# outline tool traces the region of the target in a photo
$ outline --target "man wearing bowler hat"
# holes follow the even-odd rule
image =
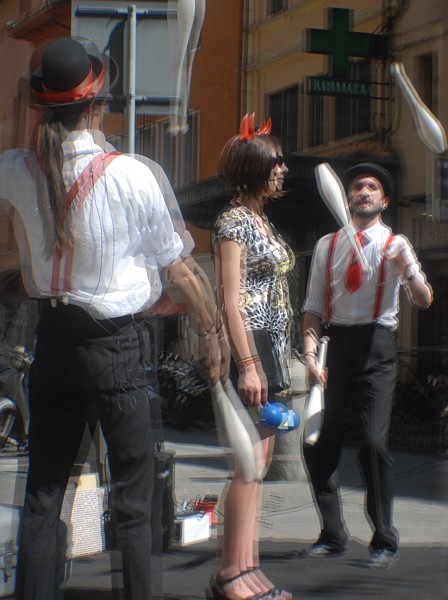
[[[196,278],[183,260],[184,246],[153,172],[141,162],[124,154],[104,152],[91,135],[93,102],[105,97],[116,73],[115,66],[89,40],[65,38],[53,41],[35,56],[30,88],[33,104],[43,112],[35,133],[35,150],[13,150],[0,155],[0,198],[7,200],[20,213],[28,251],[28,292],[39,301],[40,318],[37,330],[37,345],[30,375],[30,397],[29,470],[22,521],[16,583],[15,600],[54,600],[60,597],[64,558],[64,529],[60,519],[61,504],[72,466],[78,454],[86,425],[93,427],[99,420],[106,441],[111,475],[111,501],[117,524],[117,545],[121,555],[123,575],[118,597],[133,600],[151,600],[151,510],[153,486],[154,437],[151,428],[151,397],[148,393],[149,332],[140,315],[156,301],[148,267],[170,272],[171,282],[183,295],[200,327],[209,377],[214,384],[219,376],[219,351],[214,319],[205,303]],[[180,210],[176,207],[174,220],[179,221]]]
[[[320,435],[315,445],[304,445],[304,455],[322,526],[319,538],[306,552],[307,557],[318,558],[341,556],[348,551],[348,536],[344,524],[337,480],[337,471],[343,445],[345,423],[348,411],[358,419],[358,430],[362,436],[359,458],[366,485],[366,508],[374,532],[369,546],[370,556],[368,565],[373,568],[389,568],[398,558],[398,534],[392,523],[393,485],[393,462],[388,449],[388,433],[396,379],[396,359],[395,332],[398,325],[398,294],[400,286],[404,286],[411,302],[419,308],[428,308],[432,302],[432,293],[409,242],[402,235],[395,235],[382,222],[381,214],[394,199],[394,180],[387,170],[374,163],[361,163],[347,170],[342,177],[354,226],[368,269],[362,269],[353,252],[345,228],[321,238],[315,248],[303,312],[304,352],[307,360],[309,385],[319,382],[326,384],[324,420]],[[327,357],[327,370],[320,374],[315,362],[322,328],[330,339]]]

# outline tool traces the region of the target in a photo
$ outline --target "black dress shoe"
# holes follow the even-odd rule
[[[327,543],[317,542],[308,548],[305,552],[305,556],[312,558],[325,558],[341,556],[346,555],[349,549],[347,545],[339,547],[335,547]]]
[[[395,564],[398,559],[398,551],[389,549],[380,549],[371,551],[370,558],[367,564],[369,568],[389,569]]]

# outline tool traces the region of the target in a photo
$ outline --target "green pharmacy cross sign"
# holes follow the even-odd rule
[[[360,57],[384,59],[387,57],[388,36],[353,31],[353,9],[329,8],[328,13],[328,29],[307,29],[307,52],[329,55],[329,79],[318,77],[319,81],[314,85],[313,78],[309,78],[309,92],[336,95],[369,95],[370,86],[367,82],[364,86],[346,84],[350,69],[350,57]],[[362,90],[359,94],[355,90]]]

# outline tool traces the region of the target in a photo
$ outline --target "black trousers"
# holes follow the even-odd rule
[[[87,424],[93,427],[99,420],[107,443],[112,482],[111,495],[113,511],[117,521],[117,543],[123,565],[123,586],[114,586],[114,597],[129,600],[147,600],[151,598],[151,502],[153,487],[154,444],[151,428],[146,365],[149,354],[149,335],[146,327],[127,317],[97,322],[79,307],[58,305],[54,308],[43,302],[35,357],[30,374],[30,406],[29,469],[22,522],[16,583],[16,600],[51,600],[61,597],[60,587],[64,562],[64,533],[60,513],[63,497],[73,463],[79,456],[80,444]]]
[[[317,505],[320,512],[322,524],[321,541],[337,547],[346,545],[347,537],[343,522],[338,483],[338,467],[343,446],[345,425],[349,410],[355,418],[361,438],[359,460],[365,481],[367,496],[366,508],[374,530],[371,545],[372,550],[385,548],[396,549],[398,541],[396,532],[392,524],[393,484],[393,461],[388,450],[388,436],[396,379],[396,353],[394,332],[377,325],[346,326],[332,326],[325,332],[330,338],[327,357],[328,383],[325,393],[325,414],[323,427],[318,442],[313,446],[304,446],[304,455]]]

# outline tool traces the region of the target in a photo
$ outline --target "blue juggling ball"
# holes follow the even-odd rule
[[[260,408],[260,421],[264,426],[281,431],[291,431],[300,426],[300,415],[296,409],[289,410],[283,403],[277,402],[273,403],[268,403],[263,407]]]
[[[277,428],[286,431],[291,431],[299,427],[300,423],[300,415],[296,409],[292,409],[287,411],[287,419]]]
[[[283,413],[278,407],[270,403],[268,403],[260,408],[260,419],[263,424],[271,428],[277,428],[282,422]]]

